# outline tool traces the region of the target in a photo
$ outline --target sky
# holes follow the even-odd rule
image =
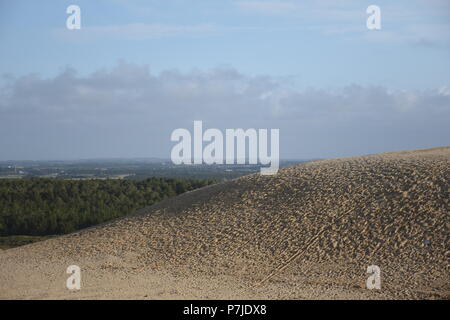
[[[450,0],[379,1],[325,0],[248,1],[174,0],[116,0],[62,1],[0,0],[0,160],[29,160],[154,157],[169,158],[174,142],[170,141],[171,132],[179,127],[193,131],[193,120],[202,120],[204,128],[255,128],[280,129],[280,154],[282,159],[327,158],[450,145]],[[81,30],[68,30],[66,8],[73,3],[81,8]],[[366,25],[369,5],[378,5],[381,12],[381,30],[369,30]]]

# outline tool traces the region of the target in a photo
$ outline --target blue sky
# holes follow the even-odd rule
[[[226,128],[239,125],[243,127],[280,127],[280,137],[285,146],[280,150],[283,157],[296,158],[341,156],[448,144],[448,125],[450,86],[450,3],[444,0],[372,1],[214,1],[208,0],[176,1],[98,1],[0,1],[0,94],[3,98],[0,107],[1,159],[81,158],[119,156],[168,156],[171,144],[167,136],[178,126],[189,126],[192,120],[204,120],[212,126]],[[66,8],[73,3],[81,7],[81,30],[66,30]],[[381,30],[368,30],[366,8],[373,3],[381,8]],[[121,122],[126,129],[120,137],[116,132],[117,116],[123,112]],[[118,106],[104,97],[119,93],[124,105]],[[239,114],[245,106],[264,115],[258,122],[255,113]],[[127,75],[134,88],[125,89],[119,74]],[[64,98],[52,91],[50,84],[69,94]],[[229,108],[229,113],[217,119],[218,107]],[[170,88],[164,97],[154,86]],[[184,99],[185,105],[170,98],[178,94]],[[229,99],[235,106],[225,106],[217,101]],[[71,92],[80,92],[81,85],[83,96],[68,98]],[[299,143],[299,135],[313,137]],[[235,87],[252,88],[243,94]],[[78,101],[77,107],[69,108],[70,101]],[[180,117],[184,108],[193,111]],[[116,141],[128,145],[117,149]],[[369,106],[379,100],[384,106]],[[406,126],[416,122],[416,131]],[[159,120],[144,122],[145,117]],[[387,135],[377,135],[379,128]],[[206,80],[218,86],[205,85]],[[339,140],[330,142],[330,136]],[[196,115],[206,119],[193,119]]]
[[[3,73],[22,74],[36,72],[46,75],[53,75],[68,65],[86,74],[100,67],[111,67],[120,59],[142,64],[149,64],[152,71],[158,72],[167,69],[189,70],[193,68],[207,69],[221,65],[231,66],[247,74],[264,74],[293,77],[303,86],[331,86],[352,84],[380,84],[404,88],[433,87],[449,83],[450,69],[449,49],[450,45],[450,6],[444,1],[394,1],[378,1],[382,15],[382,31],[370,31],[365,28],[366,8],[374,1],[210,1],[206,0],[182,1],[3,1],[0,7],[0,34],[2,41],[0,69]],[[82,30],[72,31],[65,29],[66,9],[72,3],[81,7]],[[143,31],[133,31],[132,24],[142,24]]]

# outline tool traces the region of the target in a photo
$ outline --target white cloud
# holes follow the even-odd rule
[[[299,6],[296,4],[291,2],[273,1],[241,1],[237,3],[238,8],[246,12],[257,13],[267,15],[280,15],[291,14],[299,9]]]
[[[366,22],[368,15],[366,11],[368,4],[364,5],[360,1],[352,0],[333,1],[325,0],[285,1],[267,1],[257,0],[255,1],[240,1],[236,3],[238,9],[247,14],[270,16],[277,16],[288,22],[291,29],[316,31],[328,36],[348,36],[373,42],[388,43],[405,43],[427,47],[436,47],[450,45],[450,22],[448,13],[449,3],[444,0],[433,0],[428,2],[423,0],[411,1],[407,3],[382,1],[378,3],[381,9],[382,28],[378,31],[371,31],[366,28]]]
[[[55,30],[56,35],[62,38],[85,40],[93,40],[105,38],[136,40],[154,39],[158,38],[180,36],[192,36],[212,33],[218,31],[217,27],[212,25],[166,25],[156,24],[134,23],[119,25],[95,26],[83,26],[78,32],[71,32],[65,29],[59,29]]]
[[[139,154],[139,150],[147,150],[142,154],[163,156],[168,154],[171,146],[169,139],[170,132],[176,128],[190,126],[193,120],[204,120],[205,126],[221,128],[280,128],[285,157],[313,157],[338,154],[342,150],[350,154],[411,148],[434,145],[449,144],[450,93],[447,86],[428,90],[391,90],[382,87],[348,86],[332,90],[318,89],[299,90],[287,86],[273,78],[265,76],[249,77],[231,68],[222,68],[184,73],[174,70],[151,75],[147,67],[121,62],[111,70],[99,70],[87,76],[80,76],[73,70],[69,69],[52,78],[42,78],[36,75],[5,79],[0,91],[0,150],[9,158],[35,150],[55,157],[68,156],[72,154],[84,157]],[[326,153],[330,148],[336,149],[336,153]],[[125,154],[115,154],[118,149]]]

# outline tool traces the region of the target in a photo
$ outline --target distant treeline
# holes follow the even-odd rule
[[[0,179],[0,236],[17,235],[44,235],[63,234],[87,227],[121,216],[132,213],[138,209],[152,204],[163,199],[170,197],[214,183],[212,180],[150,178],[142,181],[118,180],[63,180],[36,178],[30,179]]]

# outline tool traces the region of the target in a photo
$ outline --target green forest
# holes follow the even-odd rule
[[[214,183],[216,181],[208,180],[151,178],[142,181],[122,180],[67,180],[36,178],[29,179],[0,179],[0,236],[22,235],[27,236],[40,236],[65,234],[131,213],[141,208],[170,197]]]

